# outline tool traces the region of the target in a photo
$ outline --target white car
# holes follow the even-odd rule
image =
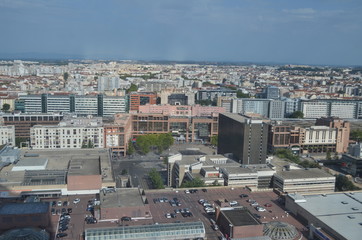
[[[239,205],[237,201],[233,201],[229,202],[229,204],[232,208],[232,206],[236,206]]]
[[[254,202],[250,204],[252,205],[250,206],[256,206],[260,205],[256,202]]]
[[[58,201],[57,204],[57,206],[62,206],[62,201]]]
[[[171,218],[171,214],[169,213],[168,213],[164,216],[167,218]]]
[[[76,204],[80,202],[80,200],[81,199],[77,198],[73,200],[73,203]]]
[[[256,210],[260,212],[264,212],[267,210],[265,208],[261,207],[256,207]]]
[[[185,193],[190,193],[190,191],[189,190],[185,190]]]

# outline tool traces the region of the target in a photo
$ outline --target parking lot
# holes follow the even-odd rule
[[[96,224],[88,224],[85,222],[85,218],[92,215],[91,212],[87,211],[88,201],[95,198],[95,195],[82,195],[80,196],[65,196],[58,198],[42,200],[42,202],[49,202],[50,206],[50,212],[49,212],[51,219],[51,223],[50,230],[51,234],[51,239],[56,239],[56,234],[61,233],[65,233],[68,235],[61,238],[64,239],[83,239],[83,232],[86,225],[100,225]],[[61,216],[61,212],[64,207],[68,213],[68,208],[72,208],[70,215],[69,223],[66,225],[67,229],[63,231],[60,231],[60,227],[59,223]],[[74,203],[74,200],[77,198],[81,199],[78,203]],[[51,211],[54,209],[56,213],[53,215]],[[57,202],[55,206],[53,206],[53,201]],[[70,204],[68,205],[63,203],[65,202]],[[58,202],[60,202],[61,206],[58,205]],[[60,212],[58,216],[57,212]]]
[[[146,190],[146,195],[151,211],[152,219],[132,219],[132,221],[127,221],[119,223],[115,222],[105,222],[99,221],[96,223],[86,223],[85,218],[92,215],[91,212],[87,211],[88,205],[88,201],[95,198],[95,195],[68,196],[64,196],[58,199],[52,199],[42,200],[50,203],[50,209],[54,208],[55,211],[65,209],[72,208],[70,215],[70,220],[66,230],[63,232],[68,235],[61,239],[83,239],[83,233],[85,228],[126,226],[135,225],[144,225],[161,223],[165,223],[203,221],[206,231],[206,238],[209,240],[216,240],[223,234],[218,230],[214,230],[212,222],[216,217],[213,215],[209,215],[198,201],[201,199],[208,201],[213,208],[219,206],[228,207],[233,204],[246,207],[260,222],[279,221],[287,222],[295,226],[298,230],[303,232],[304,226],[297,221],[284,210],[278,199],[278,195],[271,191],[265,192],[250,192],[247,188],[215,187],[211,187],[204,191],[199,188],[197,192],[191,193],[185,193],[185,189],[157,190]],[[61,215],[52,215],[50,210],[51,222],[52,222],[50,231],[52,235],[51,239],[56,239],[56,234],[59,233],[59,222]],[[72,203],[76,197],[80,199],[79,203]],[[266,211],[259,211],[257,210],[257,206],[261,207]],[[63,206],[64,201],[70,202],[68,206]],[[173,200],[175,197],[177,201],[173,204],[168,201]],[[56,201],[56,206],[52,206],[52,201]],[[252,202],[257,202],[258,205],[253,206]],[[61,201],[61,206],[58,206],[58,201]],[[182,216],[182,212],[186,212]]]
[[[195,193],[185,193],[184,189],[164,191],[147,191],[146,195],[149,201],[151,212],[155,223],[164,223],[179,222],[197,221],[202,220],[205,226],[207,239],[215,240],[222,235],[221,232],[213,230],[211,220],[216,218],[212,215],[207,214],[202,205],[198,203],[198,199],[205,199],[214,207],[222,205],[229,207],[231,201],[236,201],[239,206],[243,206],[249,209],[249,210],[260,222],[281,221],[287,222],[292,224],[300,231],[304,230],[303,226],[283,209],[276,194],[272,192],[251,192],[247,189],[241,188],[208,188],[206,193],[200,189]],[[194,215],[190,217],[184,217],[179,213],[176,214],[176,218],[167,218],[166,213],[175,213],[175,209],[183,209],[186,208]],[[152,200],[159,198],[166,198],[169,200],[176,197],[180,202],[182,206],[173,206],[168,202],[155,202]],[[257,211],[257,206],[251,206],[252,200],[258,203],[258,207],[263,207],[266,211]],[[246,195],[249,197],[240,197],[241,193]]]

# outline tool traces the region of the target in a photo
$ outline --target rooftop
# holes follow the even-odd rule
[[[34,214],[47,213],[49,209],[49,203],[45,202],[32,202],[30,203],[7,203],[1,206],[0,207],[0,215],[17,214]]]
[[[299,202],[295,202],[300,206],[310,213],[317,217],[321,221],[347,239],[359,239],[362,229],[362,225],[359,223],[362,223],[362,192],[355,192],[353,193],[333,193],[329,194],[317,195],[304,195],[305,201]]]
[[[138,189],[116,189],[116,191],[114,192],[109,192],[104,194],[100,194],[100,199],[102,208],[124,207],[144,206],[144,204],[142,200],[142,197]]]
[[[311,168],[309,169],[299,169],[286,171],[282,171],[277,173],[278,176],[284,179],[297,179],[316,178],[334,178],[334,176],[320,169],[316,168]]]
[[[221,213],[222,214],[229,220],[229,222],[235,226],[257,225],[261,224],[251,215],[251,214],[248,210],[244,209],[234,209],[232,210],[222,210]]]

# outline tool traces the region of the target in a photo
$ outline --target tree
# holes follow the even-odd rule
[[[237,98],[250,98],[250,95],[249,94],[245,94],[240,90],[238,90],[237,93]]]
[[[131,85],[126,91],[127,94],[131,92],[134,92],[138,90],[138,86],[132,83]]]
[[[69,76],[68,72],[66,72],[63,74],[63,78],[66,82],[68,80]]]
[[[123,169],[121,172],[121,175],[127,175],[128,173],[127,169]]]
[[[164,186],[161,175],[160,174],[154,167],[149,173],[149,176],[154,188],[157,189],[163,189],[164,187]]]
[[[9,111],[10,107],[10,105],[6,103],[4,105],[3,103],[2,111],[6,112]]]
[[[290,117],[291,118],[304,118],[304,116],[303,112],[299,111],[296,111],[292,113]]]
[[[221,186],[221,184],[217,181],[219,180],[215,180],[212,184],[212,186]]]
[[[215,146],[219,145],[218,144],[218,135],[215,135],[211,137],[211,139],[210,143]]]
[[[181,184],[181,188],[185,188],[198,187],[205,187],[205,184],[203,180],[202,180],[198,177],[195,178],[191,181],[186,181]]]
[[[129,140],[128,145],[127,154],[130,155],[134,154],[135,150],[133,143],[131,140]]]
[[[335,185],[336,191],[347,191],[360,190],[360,188],[356,186],[349,180],[347,176],[340,174],[336,177],[336,183]]]
[[[331,155],[331,153],[329,149],[326,153],[326,160],[332,160]]]
[[[356,129],[358,130],[352,130],[350,134],[350,139],[357,141],[358,141],[362,140],[362,130]]]

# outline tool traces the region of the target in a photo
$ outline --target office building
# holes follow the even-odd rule
[[[142,106],[148,104],[156,104],[157,102],[157,94],[152,92],[131,92],[129,95],[129,110],[133,111],[137,111],[139,110],[139,106]]]
[[[274,174],[274,179],[273,186],[274,184],[274,189],[282,193],[294,193],[296,192],[301,193],[305,193],[322,192],[320,193],[329,192],[334,192],[335,186],[336,177],[324,171],[317,168],[312,168],[308,169],[301,169],[289,170],[278,172]]]
[[[106,96],[101,94],[93,96],[94,95],[57,95],[44,94],[40,95],[30,95],[20,96],[15,105],[15,109],[23,112],[24,113],[69,113],[76,114],[80,116],[85,116],[89,115],[96,116],[112,116],[116,113],[124,113],[127,109],[127,99],[123,96]]]
[[[218,153],[223,154],[231,153],[236,160],[245,165],[254,164],[265,164],[266,162],[268,131],[269,125],[262,120],[245,117],[237,114],[225,114],[219,114],[219,124],[218,147]]]
[[[267,87],[263,89],[263,97],[267,99],[276,99],[274,100],[280,99],[280,91],[278,87],[274,86],[267,86]]]

